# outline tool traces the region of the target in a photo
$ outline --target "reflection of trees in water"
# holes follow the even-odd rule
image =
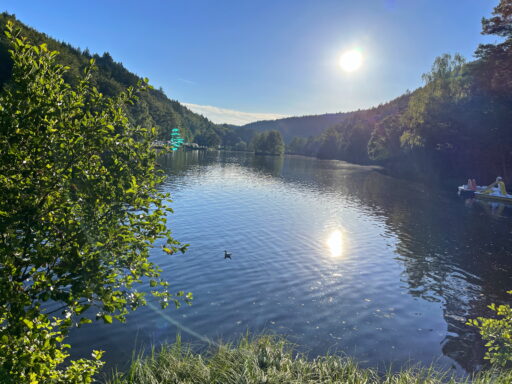
[[[448,331],[442,347],[444,353],[452,358],[468,371],[476,368],[481,362],[483,350],[477,330],[464,324],[467,320],[487,313],[486,307],[492,302],[508,300],[504,293],[512,285],[507,250],[511,248],[508,224],[497,222],[484,213],[467,211],[461,201],[453,200],[435,207],[427,200],[419,199],[400,202],[400,203],[412,208],[409,212],[399,207],[391,207],[387,221],[394,230],[400,242],[397,251],[404,266],[404,275],[408,284],[410,294],[428,300],[441,300]]]
[[[277,177],[279,177],[283,168],[284,161],[284,157],[282,156],[255,155],[253,156],[252,165],[251,163],[252,168],[258,172]]]
[[[184,174],[187,169],[194,165],[198,165],[200,156],[203,157],[204,151],[193,150],[189,151],[180,150],[161,155],[158,159],[158,165],[164,170],[166,174],[171,175],[180,175]]]
[[[505,291],[512,288],[512,269],[510,261],[512,246],[510,222],[490,214],[488,209],[477,204],[467,207],[452,191],[446,192],[418,183],[392,178],[366,167],[361,167],[338,161],[318,160],[297,156],[276,157],[272,156],[255,156],[251,154],[222,152],[212,153],[176,152],[161,164],[173,174],[180,174],[195,166],[213,164],[220,160],[221,165],[231,163],[243,166],[260,174],[276,177],[304,188],[311,188],[320,193],[333,193],[346,200],[358,203],[371,214],[383,217],[388,228],[398,240],[396,247],[397,259],[404,267],[403,278],[408,287],[409,294],[423,299],[442,303],[444,316],[447,326],[447,334],[442,345],[442,351],[468,371],[474,370],[482,363],[483,347],[476,329],[465,325],[466,319],[490,315],[486,306],[493,302],[511,302]]]
[[[277,156],[255,155],[251,153],[245,152],[215,151],[202,151],[195,150],[191,151],[178,151],[166,154],[159,158],[159,164],[169,176],[179,176],[184,174],[191,169],[195,169],[200,172],[207,172],[203,166],[217,165],[224,167],[229,164],[246,167],[260,173],[272,176],[279,177],[283,168],[284,160],[284,156]],[[196,169],[198,165],[202,166],[200,169]]]
[[[403,277],[408,286],[409,295],[442,303],[444,316],[447,326],[447,334],[442,345],[442,352],[468,371],[476,370],[482,362],[484,348],[476,329],[465,324],[467,319],[490,314],[486,306],[493,302],[506,302],[511,300],[504,292],[512,287],[512,269],[510,259],[512,247],[510,223],[489,214],[497,211],[476,206],[469,210],[455,194],[417,183],[389,177],[380,173],[341,162],[329,161],[317,161],[305,158],[292,159],[286,158],[282,177],[288,181],[305,185],[313,185],[316,190],[337,193],[350,201],[357,201],[369,210],[372,214],[384,217],[388,227],[398,239],[396,247],[397,258],[404,267]]]

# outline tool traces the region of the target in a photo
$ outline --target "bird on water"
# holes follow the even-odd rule
[[[231,253],[228,253],[225,249],[224,254],[224,259],[229,259],[227,258],[231,259]]]

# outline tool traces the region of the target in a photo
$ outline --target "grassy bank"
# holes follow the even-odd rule
[[[360,368],[353,360],[336,356],[324,356],[309,360],[302,355],[294,353],[292,346],[283,339],[276,337],[264,336],[251,340],[245,337],[236,345],[225,344],[209,349],[206,353],[200,354],[194,353],[189,346],[182,345],[180,341],[172,345],[164,346],[160,351],[152,353],[149,357],[136,359],[127,372],[107,381],[110,384],[214,383],[222,384],[247,383],[336,383],[359,384],[431,384],[444,383],[507,384],[512,383],[512,371],[487,371],[467,379],[457,379],[445,372],[439,372],[432,368],[426,369],[408,369],[398,373],[378,374],[375,370]]]

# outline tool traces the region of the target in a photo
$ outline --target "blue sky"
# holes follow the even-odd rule
[[[23,22],[53,37],[94,53],[110,52],[115,60],[123,63],[129,70],[149,79],[154,86],[163,88],[168,96],[181,102],[218,122],[240,123],[285,115],[302,115],[344,111],[367,108],[390,100],[421,85],[421,74],[429,70],[435,57],[443,53],[460,53],[470,60],[478,43],[492,41],[496,38],[480,35],[482,16],[489,16],[498,0],[211,0],[106,0],[100,1],[2,0],[0,9],[13,13]],[[358,48],[363,53],[363,65],[359,70],[349,73],[343,72],[337,63],[344,50]]]

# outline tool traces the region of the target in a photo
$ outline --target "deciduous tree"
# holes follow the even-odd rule
[[[92,62],[74,88],[63,80],[68,67],[56,64],[56,52],[50,51],[45,45],[35,46],[22,37],[10,23],[5,34],[10,42],[13,67],[11,80],[0,93],[0,375],[2,382],[23,383],[87,383],[100,364],[94,360],[74,362],[60,371],[59,366],[67,356],[63,342],[67,329],[75,323],[91,322],[96,318],[110,324],[114,318],[123,321],[126,314],[146,301],[145,293],[135,288],[145,281],[163,306],[173,301],[178,304],[183,293],[171,294],[167,283],[161,279],[158,267],[148,260],[149,252],[157,240],[164,242],[163,251],[170,253],[186,249],[172,238],[166,223],[169,196],[156,190],[162,178],[155,170],[156,153],[150,148],[157,131],[131,125],[125,113],[126,105],[135,101],[137,92],[148,87],[145,83],[111,98],[104,97],[91,83]]]

